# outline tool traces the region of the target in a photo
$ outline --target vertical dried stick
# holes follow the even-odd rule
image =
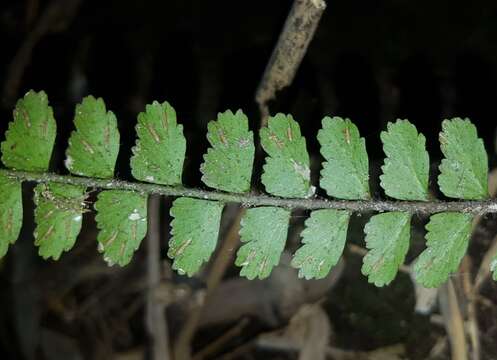
[[[150,195],[148,202],[148,223],[147,246],[147,286],[148,290],[146,308],[146,324],[148,333],[152,343],[152,360],[169,360],[169,350],[168,331],[164,311],[164,304],[158,301],[156,297],[156,292],[161,280],[160,251],[160,195]]]
[[[464,328],[464,321],[460,309],[455,289],[451,279],[449,279],[446,284],[442,285],[439,291],[439,303],[451,348],[451,355],[453,360],[468,360],[467,353],[467,346]]]
[[[269,114],[268,102],[275,98],[276,92],[291,84],[298,68],[304,56],[326,6],[325,0],[295,0],[285,23],[282,31],[268,63],[258,88],[256,92],[255,99],[258,104],[261,115],[261,127],[266,125]]]

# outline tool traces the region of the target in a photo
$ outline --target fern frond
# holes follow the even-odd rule
[[[21,182],[35,181],[35,242],[42,257],[56,259],[73,246],[81,228],[88,190],[102,189],[95,204],[97,225],[99,229],[98,246],[108,264],[127,265],[147,232],[147,194],[159,194],[178,197],[171,207],[172,227],[168,253],[178,273],[194,276],[215,250],[224,204],[233,202],[249,208],[241,220],[240,236],[242,244],[234,264],[241,266],[240,274],[250,279],[268,277],[278,262],[285,246],[292,208],[312,210],[302,233],[302,245],[296,252],[291,263],[303,278],[323,278],[338,261],[345,246],[348,224],[352,212],[377,211],[365,227],[367,253],[363,260],[362,272],[377,286],[389,284],[395,277],[409,248],[411,218],[413,213],[434,214],[427,226],[427,248],[419,256],[414,267],[415,279],[425,286],[439,286],[457,268],[468,247],[472,218],[478,214],[497,212],[497,200],[488,200],[488,165],[487,154],[473,124],[467,119],[444,120],[440,137],[441,148],[445,157],[440,166],[439,187],[444,194],[458,201],[430,200],[428,194],[428,176],[429,160],[424,138],[407,119],[391,123],[381,135],[386,156],[380,178],[385,194],[395,200],[370,199],[368,158],[364,141],[355,125],[348,119],[325,117],[318,137],[324,162],[319,183],[332,199],[317,198],[311,181],[309,154],[298,124],[290,115],[279,114],[269,119],[268,127],[260,129],[261,144],[267,155],[261,180],[269,196],[249,191],[255,148],[247,117],[241,111],[220,113],[217,120],[209,123],[207,137],[211,146],[205,155],[201,168],[203,183],[216,190],[189,189],[181,185],[186,146],[182,125],[177,123],[175,110],[168,102],[153,102],[138,117],[136,128],[138,137],[131,160],[131,170],[138,183],[112,178],[120,142],[116,118],[105,106],[103,100],[87,96],[75,110],[75,130],[71,135],[65,163],[72,175],[58,175],[48,171],[57,127],[45,93],[31,91],[17,103],[12,122],[1,145],[2,161],[7,169],[0,169],[0,257],[18,237],[22,222]],[[490,269],[497,274],[495,258]]]

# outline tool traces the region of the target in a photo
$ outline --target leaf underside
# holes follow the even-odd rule
[[[0,173],[0,256],[1,259],[7,252],[9,245],[14,243],[18,238],[22,224],[22,218],[23,214],[22,201],[21,183],[11,179]]]
[[[307,198],[314,194],[315,189],[310,182],[310,162],[305,139],[301,134],[299,125],[290,115],[278,114],[268,119],[268,126],[260,130],[261,145],[265,151],[269,156],[265,159],[264,171],[261,178],[267,192],[276,196],[296,198]]]
[[[332,267],[336,265],[342,254],[345,244],[350,215],[348,211],[325,209],[312,211],[310,216],[305,222],[305,230],[301,233],[303,245],[296,252],[292,260],[291,265],[299,270],[299,278],[311,279],[313,278],[320,279],[326,277],[330,271]]]
[[[320,184],[322,188],[326,190],[327,194],[335,198],[353,200],[366,199],[370,199],[369,180],[369,163],[364,139],[360,137],[357,127],[348,119],[344,119],[337,117],[325,117],[322,122],[323,127],[318,133],[317,137],[321,147],[321,153],[325,160],[321,174]]]
[[[100,192],[94,207],[97,213],[95,218],[99,232],[97,239],[99,252],[103,252],[104,259],[109,266],[116,264],[120,266],[124,266],[128,264],[147,232],[147,196],[135,192],[118,190],[108,190]]]
[[[76,185],[75,177],[63,177],[51,183],[44,173],[48,171],[56,134],[56,124],[45,93],[30,91],[17,103],[1,148],[1,158],[6,167],[18,172],[0,172],[0,258],[19,235],[23,216],[21,179],[35,179],[35,242],[42,257],[57,259],[74,245],[81,228],[83,214],[86,210],[86,188]],[[184,275],[193,276],[209,258],[217,245],[224,201],[241,202],[238,194],[250,191],[255,149],[253,133],[249,129],[247,117],[240,110],[234,114],[230,111],[218,114],[217,120],[209,123],[207,138],[211,146],[205,155],[201,169],[203,182],[208,186],[229,194],[212,193],[219,201],[188,198],[189,189],[178,188],[183,195],[174,201],[171,211],[173,219],[168,255],[173,259],[173,268]],[[119,145],[119,134],[115,115],[106,109],[103,100],[88,96],[77,106],[65,164],[72,174],[86,176],[92,185],[92,178],[110,179],[102,188],[116,184],[121,190],[105,190],[100,193],[95,204],[97,225],[99,229],[98,246],[108,264],[127,265],[147,232],[147,196],[140,192],[154,191],[158,188],[112,181]],[[159,103],[155,101],[139,114],[136,128],[137,138],[130,164],[133,176],[141,181],[172,186],[180,186],[186,147],[182,125],[177,124],[175,111],[167,102]],[[355,125],[348,119],[325,117],[318,137],[324,162],[319,183],[330,197],[347,200],[370,200],[369,177],[369,162],[364,141]],[[310,160],[298,123],[289,115],[278,114],[269,118],[267,127],[260,130],[261,144],[267,154],[261,179],[267,193],[280,197],[306,199],[314,195],[316,189],[311,185]],[[455,119],[443,121],[439,139],[444,157],[440,165],[439,188],[445,196],[458,199],[481,200],[488,198],[488,160],[483,141],[478,138],[475,126],[467,119]],[[425,148],[425,139],[407,119],[388,124],[381,136],[386,157],[380,183],[386,195],[398,200],[425,201],[429,200],[428,183],[429,158]],[[236,264],[241,267],[240,274],[250,279],[268,277],[279,261],[287,238],[290,210],[281,207],[263,206],[247,210],[241,221],[240,237],[243,244],[237,253]],[[434,287],[443,283],[458,266],[467,249],[472,229],[472,214],[444,212],[432,216],[426,227],[427,248],[420,254],[413,267],[414,278],[424,287]],[[325,277],[340,258],[344,249],[351,212],[343,210],[320,209],[311,212],[302,235],[302,244],[293,257],[291,265],[299,270],[299,276],[308,279]],[[391,212],[374,215],[365,227],[367,253],[363,260],[362,272],[377,286],[389,285],[403,262],[409,247],[411,213]],[[279,199],[249,194],[244,205],[278,204]],[[497,253],[489,265],[497,281]],[[302,199],[303,207],[310,208],[322,203]],[[469,210],[479,209],[470,205]]]
[[[173,203],[170,214],[174,218],[171,224],[171,231],[172,237],[169,242],[168,257],[174,260],[173,267],[178,273],[193,276],[200,268],[205,261],[208,261],[216,247],[218,238],[223,204],[219,202],[189,198],[178,198]]]
[[[466,252],[471,234],[473,217],[468,214],[452,212],[445,212],[431,216],[429,223],[425,226],[428,232],[426,236],[427,242],[427,247],[419,256],[414,266],[415,280],[425,287],[437,287],[447,280],[451,272],[456,271],[462,258]]]
[[[119,149],[119,141],[120,137],[117,127],[117,121],[115,115],[110,111],[107,112],[104,102],[101,98],[97,99],[92,96],[88,96],[83,99],[82,103],[76,106],[75,116],[74,120],[76,131],[73,131],[69,139],[69,144],[66,154],[65,166],[71,173],[88,177],[107,178],[111,178],[114,173],[114,169]]]
[[[204,161],[200,169],[203,175],[202,180],[205,184],[213,188],[229,192],[242,193],[250,190],[251,179],[255,148],[253,138],[253,134],[248,128],[248,119],[240,109],[234,114],[229,110],[218,115],[217,121],[209,121],[207,138],[212,147],[208,149],[208,151],[204,156]]]
[[[240,236],[241,242],[246,244],[241,246],[237,253],[235,264],[241,267],[240,275],[250,279],[258,278],[263,279],[269,276],[274,266],[278,264],[281,254],[284,248],[287,236],[290,215],[290,211],[281,208],[273,207],[257,207],[259,208],[248,209],[242,219],[240,225]]]
[[[440,174],[438,178],[438,183],[443,194],[448,197],[463,199],[471,199],[475,200],[488,198],[488,160],[482,139],[478,138],[475,126],[467,119],[456,118],[451,120],[444,120],[442,123],[442,131],[439,137],[441,145],[441,149],[445,157],[442,161],[440,167]]]
[[[177,185],[181,184],[181,178],[186,149],[186,142],[183,132],[183,126],[177,123],[175,109],[167,102],[160,104],[155,100],[151,105],[146,105],[146,111],[138,114],[138,123],[136,127],[138,138],[136,145],[132,150],[131,167],[132,173],[135,178],[142,181],[166,185]]]
[[[61,256],[62,252],[70,250],[74,245],[82,225],[82,214],[85,207],[85,200],[87,195],[85,191],[85,187],[72,185],[52,183],[38,184],[34,190],[35,216],[36,228],[34,232],[35,241],[35,245],[39,247],[39,255],[45,259],[52,258],[56,261]]]
[[[362,273],[368,277],[368,281],[379,287],[389,284],[395,277],[401,264],[403,263],[409,247],[410,233],[410,225],[411,215],[403,212],[390,212],[376,215],[372,217],[365,227],[364,231],[366,235],[366,247],[370,250],[363,259]]]
[[[13,115],[15,120],[9,123],[9,127],[5,135],[6,139],[1,143],[2,161],[7,167],[19,170],[34,171],[42,172],[47,170],[49,165],[56,134],[56,125],[53,115],[53,110],[48,104],[48,99],[46,94],[42,91],[37,93],[33,91],[29,91],[22,99],[18,100]]]
[[[397,120],[397,123],[388,123],[388,131],[382,131],[381,136],[384,151],[387,156],[384,164],[382,168],[383,173],[380,177],[382,187],[387,195],[393,198],[401,200],[428,200],[429,157],[425,147],[425,137],[417,132],[416,127],[406,120]]]

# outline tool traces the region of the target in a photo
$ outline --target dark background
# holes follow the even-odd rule
[[[129,159],[134,141],[135,116],[152,100],[169,101],[177,111],[179,121],[184,125],[188,146],[184,180],[187,186],[201,186],[199,167],[208,144],[205,138],[207,121],[214,120],[218,111],[243,109],[255,130],[261,121],[253,97],[292,1],[210,1],[172,0],[110,1],[82,0],[80,7],[61,15],[37,41],[18,87],[9,82],[13,58],[53,2],[40,0],[2,0],[0,7],[1,54],[0,59],[0,84],[3,88],[0,127],[1,140],[16,100],[30,89],[47,91],[57,121],[58,135],[52,170],[63,173],[63,155],[72,126],[74,106],[88,93],[102,98],[118,118],[122,142],[116,176],[129,179]],[[497,1],[331,0],[292,86],[279,93],[270,111],[290,113],[299,122],[319,170],[319,150],[315,139],[323,115],[350,116],[366,139],[374,175],[383,161],[379,134],[387,122],[406,117],[424,134],[435,170],[441,154],[437,145],[441,119],[468,116],[476,125],[489,154],[491,168],[495,161],[495,136],[497,108]],[[91,214],[85,215],[87,225],[73,251],[64,255],[59,263],[41,261],[32,243],[31,194],[29,184],[25,190],[26,215],[21,239],[13,247],[1,267],[0,353],[1,359],[35,359],[119,358],[130,353],[147,354],[147,339],[143,323],[142,287],[145,258],[141,249],[129,268],[108,270],[95,249],[95,228]],[[425,359],[445,332],[427,316],[414,313],[414,293],[407,275],[401,273],[391,286],[377,290],[360,275],[360,258],[346,255],[345,270],[333,290],[323,294],[332,329],[331,345],[352,351],[368,351],[395,344],[404,344],[406,358]],[[484,288],[488,307],[478,307],[483,359],[497,359],[497,285],[489,283]],[[217,358],[269,330],[284,327],[289,317],[279,316],[273,322],[253,314],[245,331],[210,358]],[[494,219],[488,216],[471,244],[472,271],[476,271],[495,231]],[[225,332],[227,322],[206,326],[198,332],[193,346],[194,352]],[[196,279],[185,279],[165,272],[166,283],[173,287],[184,286],[193,294],[204,288],[204,273]],[[296,358],[296,353],[251,349],[239,358]],[[180,303],[168,317],[172,340],[189,312]],[[419,237],[414,236],[411,259],[423,248],[423,218],[418,218]],[[349,238],[361,244],[364,218],[356,218]],[[164,259],[168,234],[168,203],[164,203]],[[303,220],[297,215],[292,220],[296,229]],[[236,276],[237,270],[230,267],[226,277]],[[450,357],[448,347],[438,358]],[[378,189],[377,176],[373,176],[373,187]],[[49,350],[69,348],[68,353]]]

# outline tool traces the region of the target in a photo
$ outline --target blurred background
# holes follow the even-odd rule
[[[0,359],[9,359],[277,359],[497,359],[497,284],[488,279],[485,261],[497,242],[495,216],[484,216],[479,222],[460,270],[442,289],[430,291],[415,288],[407,266],[389,287],[375,288],[360,273],[364,242],[363,227],[371,214],[353,216],[343,259],[325,280],[302,281],[288,264],[292,253],[298,246],[306,212],[293,213],[286,252],[269,280],[248,281],[239,277],[231,256],[236,253],[239,209],[231,204],[224,212],[218,251],[202,272],[192,279],[174,274],[167,256],[170,199],[160,200],[160,280],[152,290],[149,285],[151,255],[145,240],[127,268],[108,267],[97,251],[94,213],[85,214],[85,224],[74,249],[56,262],[41,260],[33,244],[32,185],[24,184],[25,217],[21,237],[0,264]],[[0,30],[3,50],[0,56],[0,141],[4,136],[16,100],[30,89],[46,91],[59,127],[51,170],[64,174],[63,160],[76,103],[89,94],[102,98],[118,118],[121,141],[116,177],[131,180],[128,162],[135,139],[134,129],[137,114],[150,102],[167,100],[173,105],[184,128],[188,146],[183,179],[186,186],[201,187],[199,167],[208,146],[205,136],[208,123],[219,111],[244,109],[254,131],[260,126],[260,113],[253,97],[293,2],[284,0],[220,1],[164,0],[3,0],[0,5]],[[389,121],[406,117],[426,136],[433,169],[433,185],[441,153],[437,143],[442,119],[467,116],[475,123],[488,151],[491,170],[496,164],[495,147],[497,120],[497,1],[330,0],[292,85],[280,92],[270,106],[271,113],[291,113],[303,129],[313,164],[314,185],[322,162],[316,138],[323,115],[351,117],[365,137],[371,163],[371,179],[375,197],[384,197],[377,180],[383,157],[379,135]],[[408,264],[424,247],[424,228],[427,218],[417,216],[414,222]],[[497,175],[490,173],[490,189],[496,193]],[[159,316],[149,316],[154,308]]]

